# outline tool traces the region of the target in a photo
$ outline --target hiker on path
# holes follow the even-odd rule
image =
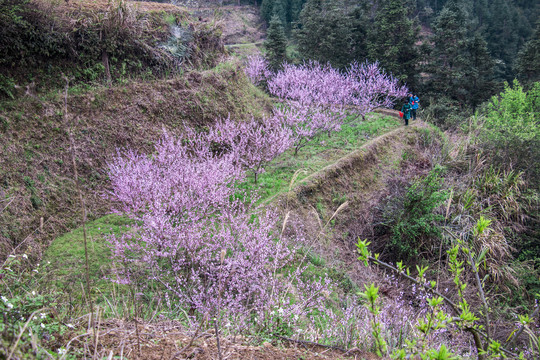
[[[408,122],[411,116],[411,113],[412,107],[409,101],[406,101],[402,107],[401,111],[403,114],[403,118],[405,121],[405,126],[408,126]]]
[[[419,107],[419,98],[414,94],[409,94],[409,103],[411,106],[411,112],[413,120],[416,120],[417,110]]]

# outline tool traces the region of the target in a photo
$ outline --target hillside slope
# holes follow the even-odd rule
[[[435,150],[439,144],[426,142],[428,137],[436,138],[434,130],[420,121],[407,128],[401,127],[368,141],[364,146],[301,181],[289,192],[276,196],[268,205],[278,207],[288,219],[289,230],[297,231],[301,227],[307,240],[306,251],[316,257],[322,257],[326,263],[313,262],[309,271],[313,276],[326,273],[344,284],[353,280],[352,290],[361,288],[362,284],[372,280],[381,283],[388,296],[393,290],[385,278],[372,269],[363,268],[356,258],[353,247],[354,231],[346,235],[356,220],[366,220],[372,208],[388,189],[390,180],[401,175],[408,179],[426,172],[429,164],[427,152]],[[374,354],[358,350],[342,351],[337,348],[298,343],[286,340],[279,344],[274,341],[258,346],[260,339],[240,338],[221,338],[222,351],[233,359],[253,358],[268,359],[356,358],[377,359]],[[51,261],[49,273],[52,282],[66,297],[77,298],[80,294],[80,283],[84,267],[81,228],[56,239],[46,252],[43,261]],[[110,265],[105,238],[112,233],[119,234],[125,231],[126,219],[115,217],[106,217],[89,224],[87,230],[90,235],[90,246],[89,253],[94,286],[106,294],[111,291],[111,282],[104,279],[110,276]],[[143,345],[141,359],[158,358],[174,355],[172,343],[187,345],[191,336],[183,331],[183,324],[157,321],[146,325],[141,334],[143,339],[159,338],[160,347]],[[100,333],[102,352],[117,354],[122,350],[133,355],[136,351],[132,323],[112,321],[104,325]],[[217,357],[217,348],[214,337],[203,338],[193,343],[188,352],[196,358],[204,359]],[[118,339],[129,333],[132,340],[128,346]],[[333,216],[333,212],[345,202],[349,205]],[[106,307],[106,303],[101,298],[95,302]],[[417,156],[417,160],[411,163],[409,159]],[[177,331],[167,332],[173,326]],[[333,224],[325,226],[331,219]],[[110,328],[119,329],[111,333]]]
[[[359,238],[372,238],[378,248],[384,247],[384,240],[373,236],[373,223],[377,209],[382,199],[395,191],[395,187],[410,182],[413,178],[427,174],[432,166],[433,154],[440,151],[443,142],[435,129],[420,121],[415,121],[411,126],[399,128],[373,139],[360,148],[296,184],[290,192],[279,197],[275,200],[285,216],[288,212],[291,224],[302,224],[306,237],[313,240],[312,246],[315,253],[321,254],[332,266],[336,266],[345,272],[359,285],[373,280],[374,275],[357,260],[355,244]]]
[[[229,115],[240,120],[252,116],[260,116],[269,109],[270,103],[260,91],[251,85],[237,64],[228,63],[213,70],[200,72],[192,71],[183,76],[167,80],[157,80],[149,82],[134,82],[110,88],[100,88],[86,93],[67,96],[67,114],[61,92],[49,100],[27,97],[2,104],[3,112],[0,145],[3,154],[10,155],[0,157],[0,179],[2,198],[6,200],[5,209],[0,214],[0,258],[4,258],[13,248],[23,241],[27,246],[35,241],[42,243],[76,226],[81,219],[74,182],[69,133],[73,133],[75,154],[79,174],[86,200],[87,212],[93,218],[110,211],[111,206],[104,197],[107,181],[105,170],[107,161],[120,149],[127,147],[145,152],[149,151],[164,130],[179,134],[184,126],[202,126]]]

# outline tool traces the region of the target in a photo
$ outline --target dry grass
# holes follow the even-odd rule
[[[208,360],[218,358],[218,350],[213,330],[199,333],[189,331],[180,323],[172,321],[165,321],[150,323],[140,323],[138,332],[133,321],[113,320],[107,320],[100,324],[97,333],[98,344],[97,348],[89,343],[94,333],[88,331],[82,335],[73,335],[71,345],[83,350],[91,357],[102,359],[111,359],[119,356],[123,358],[146,360],[177,359],[195,359]],[[220,344],[223,357],[227,359],[257,359],[261,360],[278,359],[339,359],[360,358],[373,360],[378,358],[373,354],[353,349],[347,353],[338,350],[306,343],[298,343],[293,341],[265,342],[261,345],[255,345],[256,339],[237,336],[238,337],[220,337]]]
[[[119,148],[129,147],[144,152],[151,152],[155,141],[161,136],[163,128],[174,134],[180,134],[185,125],[202,126],[228,114],[240,120],[250,113],[260,116],[270,105],[269,101],[248,82],[240,68],[233,64],[223,66],[217,70],[187,73],[183,78],[133,83],[111,88],[100,88],[81,94],[69,96],[68,103],[69,112],[72,116],[75,155],[88,208],[89,219],[93,219],[110,211],[112,206],[103,196],[107,187],[106,164]],[[0,157],[0,178],[2,199],[10,200],[0,204],[0,260],[24,240],[24,246],[18,250],[32,248],[39,253],[40,245],[77,226],[79,222],[74,215],[77,211],[75,199],[77,199],[70,162],[69,139],[63,127],[63,100],[60,95],[45,100],[27,97],[4,104],[4,113],[9,122],[8,128],[0,137],[0,147],[11,156]]]
[[[46,8],[59,14],[93,13],[109,11],[116,1],[106,0],[71,0],[67,1],[53,0],[31,0],[34,5]],[[148,2],[140,1],[128,1],[130,0],[124,2],[138,12],[156,12],[179,13],[186,14],[188,10],[175,5],[167,3]]]

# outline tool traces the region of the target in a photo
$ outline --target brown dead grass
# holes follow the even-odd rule
[[[108,358],[122,355],[126,358],[143,360],[180,359],[191,359],[210,360],[219,358],[216,339],[212,330],[197,335],[191,346],[187,346],[192,340],[193,334],[187,331],[179,323],[169,322],[139,324],[136,332],[134,321],[111,320],[100,326],[98,347],[96,353],[101,358]],[[254,345],[253,340],[242,337],[233,338],[220,336],[220,343],[223,359],[253,360],[288,359],[362,359],[371,360],[380,359],[376,355],[355,349],[347,352],[325,347],[284,340],[279,342],[264,342],[260,345]],[[83,344],[74,343],[75,346]]]
[[[4,257],[23,241],[26,248],[33,245],[34,249],[39,252],[39,246],[77,226],[80,210],[77,205],[69,152],[68,127],[72,128],[75,144],[75,154],[90,220],[111,211],[111,205],[103,196],[107,187],[106,164],[119,148],[129,147],[143,152],[150,152],[164,129],[173,134],[181,134],[184,126],[203,126],[229,114],[234,118],[241,120],[251,114],[260,116],[271,107],[269,101],[251,85],[239,67],[229,64],[214,71],[192,72],[175,79],[132,83],[121,86],[108,88],[102,87],[84,94],[70,96],[68,100],[68,124],[64,123],[63,99],[61,93],[49,100],[29,96],[5,104],[3,115],[9,124],[0,137],[0,148],[5,156],[0,157],[0,193],[3,199],[10,199],[6,208],[0,208],[0,259]]]
[[[34,3],[55,7],[58,12],[85,11],[106,11],[111,5],[111,0],[71,0],[67,1],[47,0],[33,0]],[[167,11],[165,12],[187,11],[186,10],[173,4],[153,2],[137,1],[132,1],[128,0],[125,2],[138,10],[147,12],[150,11]]]

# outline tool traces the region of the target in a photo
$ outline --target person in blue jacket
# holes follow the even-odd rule
[[[418,107],[419,109],[419,97],[414,94],[410,94],[409,97],[409,103],[411,106],[411,113],[413,120],[416,120],[417,112]]]

